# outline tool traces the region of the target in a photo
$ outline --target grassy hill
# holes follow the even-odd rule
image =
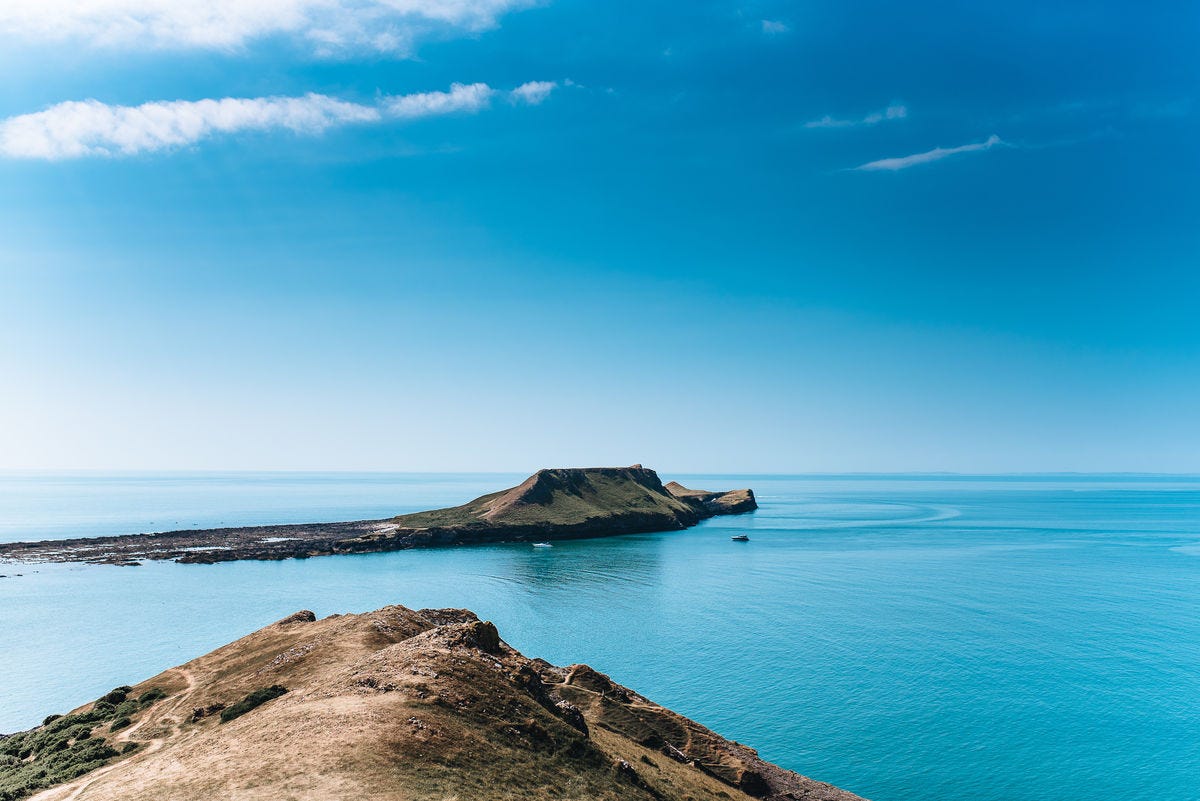
[[[331,548],[336,552],[356,552],[492,542],[553,540],[685,529],[713,515],[744,513],[758,508],[750,489],[727,492],[692,491],[672,482],[675,490],[663,485],[656,472],[636,464],[632,467],[543,469],[514,488],[486,495],[460,506],[399,516],[382,522],[357,536],[337,541]],[[197,557],[184,557],[181,561],[209,558],[208,554]]]
[[[0,787],[46,748],[69,753],[85,742],[96,758],[79,763],[79,777],[55,773],[51,780],[67,782],[37,794],[38,801],[207,801],[232,797],[244,801],[426,801],[526,799],[729,801],[754,798],[853,801],[855,796],[764,762],[755,752],[659,706],[582,664],[562,668],[524,657],[501,640],[494,626],[463,610],[411,610],[396,605],[367,614],[316,618],[302,612],[142,683],[76,711],[65,726],[52,721],[33,731],[0,740],[0,753],[12,753],[0,766]],[[124,703],[119,726],[111,713]],[[65,745],[46,745],[57,736]]]
[[[542,469],[514,488],[483,496],[458,507],[399,516],[395,520],[403,528],[420,528],[469,525],[514,526],[537,525],[572,526],[625,514],[652,515],[679,525],[689,525],[701,519],[701,510],[687,500],[670,494],[654,471],[635,465],[627,468],[586,468]]]

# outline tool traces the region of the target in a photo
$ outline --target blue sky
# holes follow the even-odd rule
[[[548,465],[644,462],[666,471],[1200,471],[1200,175],[1197,12],[1193,3],[1156,2],[1153,13],[1128,3],[596,2],[495,0],[15,0],[0,10],[0,414],[0,468],[526,470]]]

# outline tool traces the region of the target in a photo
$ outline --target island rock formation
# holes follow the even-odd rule
[[[186,530],[159,533],[0,544],[0,559],[23,562],[52,561],[80,561],[128,565],[144,559],[170,559],[187,563],[209,563],[247,559],[265,560],[401,550],[411,548],[506,542],[530,542],[680,530],[713,516],[750,512],[758,507],[752,489],[715,492],[688,489],[674,481],[664,486],[656,472],[638,465],[615,468],[542,469],[514,488],[486,495],[460,506],[399,516],[382,520]]]

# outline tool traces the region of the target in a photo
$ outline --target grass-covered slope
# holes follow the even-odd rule
[[[394,519],[401,527],[414,529],[441,526],[525,526],[530,525],[573,526],[625,514],[657,516],[668,522],[686,525],[699,520],[700,512],[696,506],[669,493],[654,471],[636,465],[624,468],[577,468],[540,470],[517,487],[484,496],[458,507],[400,516]]]
[[[332,550],[347,553],[445,545],[566,539],[677,530],[689,527],[710,516],[753,511],[757,506],[751,489],[719,493],[687,490],[674,482],[675,492],[663,485],[656,472],[636,464],[631,467],[543,469],[512,489],[486,495],[461,506],[398,516],[354,537],[336,542]]]
[[[372,613],[316,619],[311,613],[299,613],[131,689],[131,698],[151,687],[169,690],[171,698],[132,709],[126,739],[141,746],[121,760],[110,756],[80,764],[98,768],[75,778],[55,773],[52,780],[68,782],[40,794],[37,801],[61,801],[78,797],[92,801],[203,801],[230,797],[245,801],[413,801],[549,799],[575,800],[746,801],[751,798],[853,801],[854,796],[763,762],[752,749],[729,741],[619,685],[584,665],[560,668],[525,657],[501,641],[495,627],[462,610],[420,610],[392,606]],[[44,727],[18,737],[46,742],[80,725],[102,726],[116,710],[97,704],[76,713],[87,717],[99,709],[106,718]]]

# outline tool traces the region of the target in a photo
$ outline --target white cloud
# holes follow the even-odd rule
[[[761,29],[763,34],[772,36],[784,34],[790,32],[791,28],[787,23],[781,21],[764,19],[761,22]]]
[[[512,90],[509,94],[511,101],[534,105],[539,105],[546,99],[557,86],[557,82],[537,81],[532,81],[521,85]]]
[[[922,164],[930,163],[958,154],[973,152],[986,151],[997,145],[1003,145],[1007,144],[997,136],[993,134],[985,142],[969,144],[950,148],[937,147],[931,150],[902,157],[888,158],[870,162],[859,166],[853,169],[861,171],[895,171]]]
[[[487,106],[495,91],[485,83],[477,83],[469,85],[453,84],[449,92],[433,92],[387,97],[382,100],[380,104],[388,116],[399,119],[408,119],[445,114],[461,111],[474,112]]]
[[[235,49],[261,37],[276,36],[299,38],[320,54],[327,55],[350,50],[364,50],[405,54],[418,36],[449,30],[471,32],[493,27],[501,13],[532,5],[536,0],[0,0],[0,34],[26,42],[79,42],[92,45],[126,48],[196,48]]]
[[[884,121],[903,119],[907,117],[908,111],[906,106],[899,104],[893,104],[882,110],[870,113],[860,119],[838,119],[828,115],[816,120],[805,123],[805,128],[841,128],[861,126],[872,126]]]
[[[389,119],[404,120],[462,112],[476,112],[486,107],[497,92],[485,83],[454,84],[449,91],[382,97],[373,105],[354,103],[312,93],[299,97],[228,98],[193,101],[162,101],[133,106],[109,105],[96,100],[62,102],[40,112],[0,119],[0,157],[55,160],[92,156],[128,156],[186,146],[215,135],[249,131],[288,130],[301,135],[317,135],[334,126],[378,123]]]

